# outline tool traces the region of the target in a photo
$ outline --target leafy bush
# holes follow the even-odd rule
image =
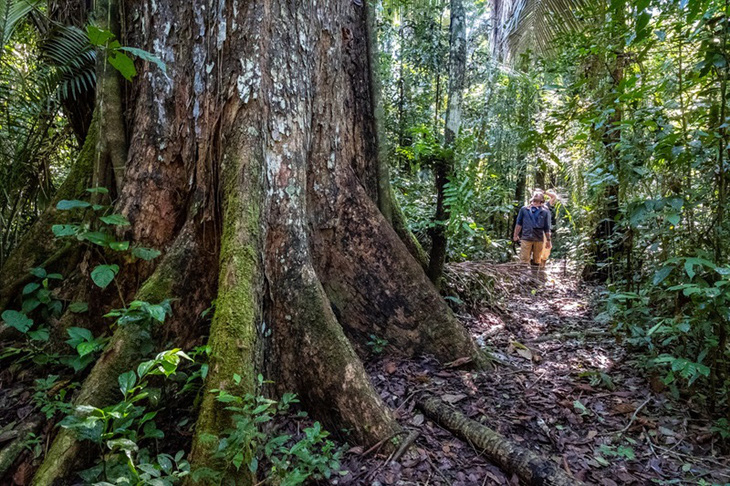
[[[318,421],[303,430],[304,436],[297,441],[290,435],[282,433],[273,422],[274,418],[288,413],[292,404],[299,403],[295,394],[285,393],[279,402],[250,394],[240,396],[231,394],[224,390],[210,390],[217,395],[216,400],[226,405],[225,409],[232,412],[233,427],[223,432],[222,436],[208,435],[203,438],[204,442],[211,443],[213,450],[212,458],[219,466],[216,470],[209,468],[201,468],[192,473],[195,480],[206,479],[223,480],[230,468],[237,471],[244,467],[256,474],[283,486],[296,486],[310,480],[328,479],[334,474],[340,473],[340,460],[343,452],[327,439],[329,433],[323,430]],[[240,376],[234,375],[234,380],[240,383]],[[263,384],[263,377],[259,374],[259,382]]]
[[[153,455],[149,447],[154,441],[164,438],[164,434],[157,426],[155,421],[160,401],[160,390],[149,385],[153,376],[170,377],[176,373],[181,360],[190,358],[178,348],[159,353],[154,359],[140,363],[135,371],[129,371],[117,377],[122,400],[115,404],[102,408],[86,405],[79,405],[61,422],[60,426],[74,431],[79,439],[91,442],[97,445],[100,456],[96,465],[78,474],[86,483],[101,483],[145,485],[169,485],[177,483],[190,472],[189,463],[183,459],[184,452],[180,451],[174,456],[163,454]]]
[[[692,387],[697,383],[702,383],[703,389],[694,390],[695,395],[708,401],[712,405],[729,398],[730,378],[725,372],[730,362],[730,352],[728,348],[728,333],[730,329],[730,266],[719,266],[704,258],[694,257],[668,259],[655,273],[651,281],[638,292],[614,292],[609,295],[606,314],[613,322],[616,331],[625,335],[629,343],[645,350],[648,354],[647,366],[664,371],[664,383],[670,387],[677,396],[682,392],[679,386]]]

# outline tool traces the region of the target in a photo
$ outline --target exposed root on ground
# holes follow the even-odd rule
[[[463,414],[432,395],[425,394],[417,400],[418,408],[424,412],[428,417],[449,430],[457,436],[476,447],[491,461],[507,472],[516,474],[521,480],[528,484],[555,486],[581,485],[583,483],[568,475],[553,462],[541,457],[529,450],[519,446],[488,427],[468,418]]]

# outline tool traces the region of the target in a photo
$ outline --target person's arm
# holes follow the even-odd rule
[[[551,208],[555,208],[558,202],[558,198],[556,192],[553,190],[547,190],[546,192],[545,190],[545,195],[549,196],[549,200],[547,202],[548,207]]]
[[[518,213],[518,215],[514,231],[513,237],[513,241],[519,241],[522,228],[523,216],[523,211],[522,207]]]

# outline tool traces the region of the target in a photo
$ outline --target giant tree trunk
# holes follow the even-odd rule
[[[124,297],[154,301],[175,297],[174,314],[165,331],[182,342],[206,333],[199,316],[215,297],[217,304],[208,339],[213,354],[205,387],[254,391],[258,372],[275,382],[276,391],[298,392],[306,408],[333,431],[348,428],[354,441],[368,444],[391,437],[400,428],[370,383],[358,355],[371,333],[383,338],[405,355],[428,353],[446,361],[468,356],[480,364],[482,356],[378,207],[379,195],[374,97],[370,75],[366,10],[352,2],[328,0],[316,2],[279,0],[226,2],[126,1],[123,43],[151,51],[168,65],[166,74],[141,62],[129,98],[115,97],[119,113],[125,113],[129,150],[117,207],[131,222],[125,238],[164,251],[158,263],[127,263],[118,276]],[[142,359],[139,331],[133,326],[119,327],[75,398],[77,404],[107,405],[114,399],[117,375]],[[47,485],[75,470],[84,448],[67,429],[60,429],[33,483]],[[194,466],[207,464],[210,452],[198,438],[228,428],[228,414],[207,393],[201,405],[192,452]],[[98,300],[112,304],[117,297],[101,291]],[[244,378],[233,384],[234,372]]]

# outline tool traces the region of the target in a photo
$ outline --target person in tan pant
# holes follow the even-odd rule
[[[514,241],[520,241],[520,261],[525,264],[530,264],[536,267],[541,267],[543,263],[542,256],[544,248],[548,249],[552,248],[551,231],[551,214],[545,207],[545,198],[543,193],[539,192],[533,195],[529,205],[521,208],[517,220],[513,237]]]
[[[551,233],[555,226],[555,220],[556,222],[555,213],[556,207],[559,202],[559,199],[555,190],[545,190],[544,195],[548,197],[547,201],[545,203],[545,208],[550,212],[551,216]],[[541,257],[541,267],[545,267],[547,261],[551,253],[551,248],[544,244]],[[546,240],[543,241],[545,244]]]

